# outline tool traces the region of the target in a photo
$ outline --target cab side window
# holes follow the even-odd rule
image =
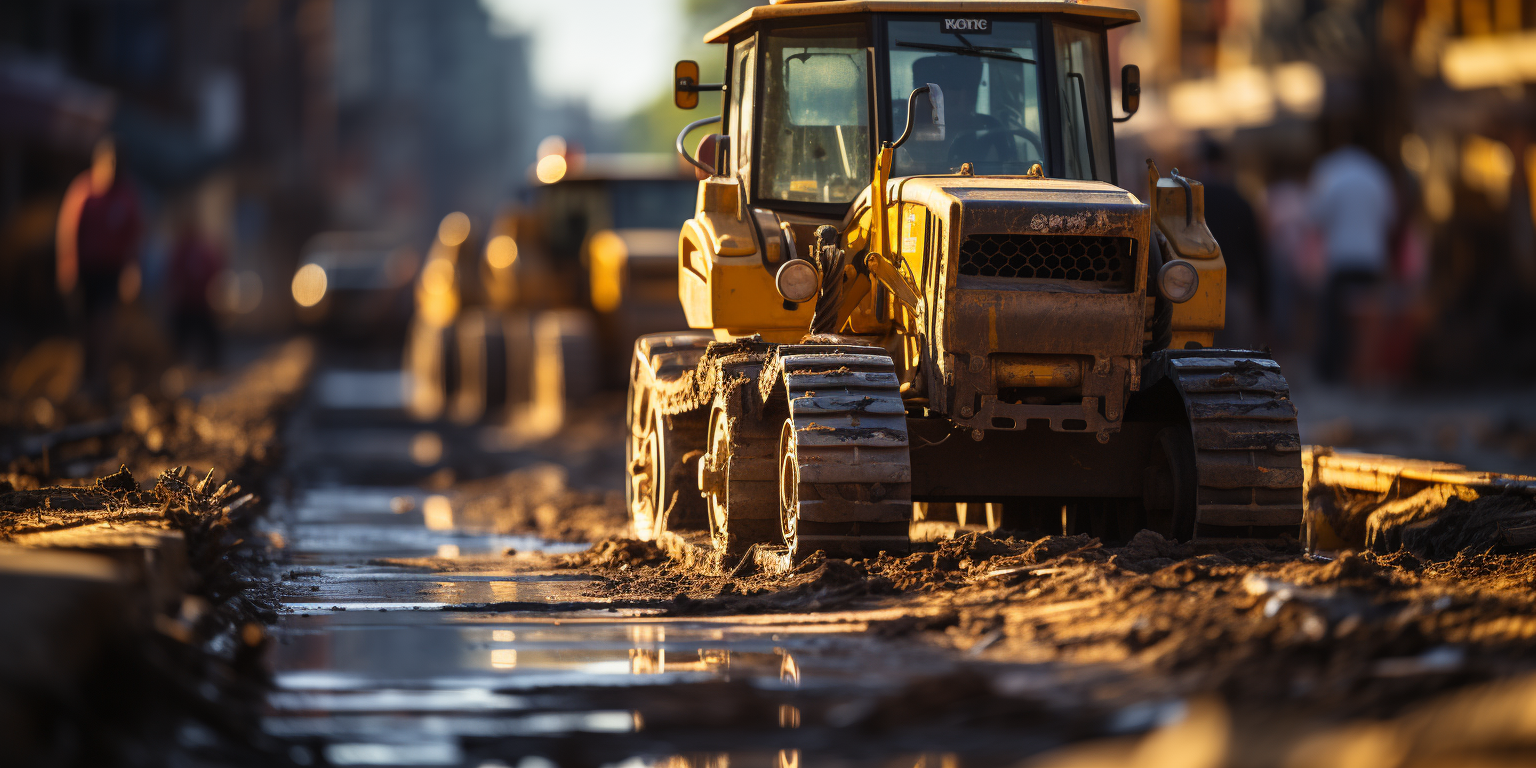
[[[1110,131],[1104,62],[1103,33],[1067,26],[1058,22],[1054,27],[1065,167],[1064,176],[1075,179],[1112,181],[1110,146]]]
[[[762,198],[819,203],[849,203],[869,184],[870,148],[867,35],[863,24],[776,30],[767,34],[763,52],[764,98],[761,141],[764,151],[758,183]]]
[[[751,159],[752,116],[746,112],[753,100],[752,94],[755,87],[755,42],[750,39],[735,46],[732,53],[731,82],[729,86],[730,117],[727,129],[730,139],[730,166],[733,174],[747,178]]]

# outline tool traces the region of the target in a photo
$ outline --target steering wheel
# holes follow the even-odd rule
[[[1043,144],[1038,134],[1027,129],[998,126],[978,128],[956,137],[949,147],[948,160],[949,165],[957,165],[962,162],[974,162],[978,160],[986,160],[991,153],[996,152],[996,160],[1004,162],[1020,162],[1016,145],[1011,139],[1016,136],[1025,140],[1034,146],[1036,157],[1044,158]],[[979,150],[982,157],[966,156],[975,154]]]

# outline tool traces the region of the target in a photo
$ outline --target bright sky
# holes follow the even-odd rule
[[[632,112],[670,86],[672,68],[683,43],[683,20],[678,0],[481,0],[497,20],[509,28],[532,35],[532,61],[535,86],[549,95],[587,98],[598,118],[619,118]]]

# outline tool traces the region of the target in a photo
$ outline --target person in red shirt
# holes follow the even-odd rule
[[[226,266],[222,251],[190,219],[183,223],[171,253],[169,280],[172,327],[180,354],[198,364],[216,369],[221,363],[221,336],[210,300],[210,292],[216,279]]]
[[[96,144],[91,167],[77,176],[66,191],[59,214],[56,236],[56,271],[58,290],[67,295],[78,290],[85,314],[87,382],[98,389],[103,385],[113,319],[121,297],[138,293],[138,253],[143,226],[139,200],[130,183],[117,172],[115,145],[110,137]]]

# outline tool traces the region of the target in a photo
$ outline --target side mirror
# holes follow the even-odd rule
[[[674,72],[674,103],[678,108],[691,110],[697,108],[699,100],[698,89],[700,74],[700,68],[696,61],[685,60],[677,62]]]
[[[1127,64],[1122,68],[1121,87],[1121,95],[1122,109],[1126,114],[1122,117],[1114,118],[1114,122],[1125,122],[1138,111],[1141,92],[1139,66],[1132,64]]]
[[[681,109],[693,109],[697,107],[699,102],[698,93],[702,91],[720,91],[725,90],[723,84],[703,84],[699,83],[700,69],[698,63],[690,60],[685,60],[677,63],[674,72],[674,104]]]
[[[945,110],[943,93],[939,85],[929,83],[913,90],[908,99],[907,124],[901,136],[892,146],[899,147],[910,138],[922,141],[942,141],[945,137]]]

